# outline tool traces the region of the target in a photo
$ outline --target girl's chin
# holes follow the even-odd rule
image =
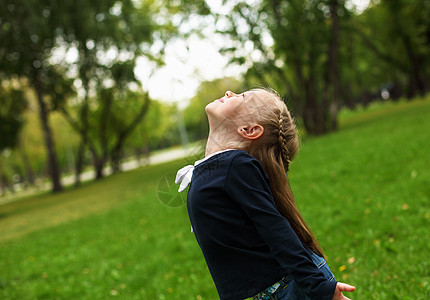
[[[210,112],[211,107],[210,107],[212,103],[210,103],[206,105],[205,110],[207,114],[209,110]]]
[[[214,106],[216,106],[218,101],[216,100],[206,105],[205,110],[206,112],[210,112],[209,111],[213,110]]]

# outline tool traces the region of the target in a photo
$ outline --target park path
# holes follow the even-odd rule
[[[162,150],[150,155],[146,161],[133,160],[122,163],[121,166],[122,171],[126,171],[138,168],[144,165],[154,165],[175,160],[197,154],[201,148],[199,145],[185,147],[166,150]],[[26,196],[51,189],[51,183],[47,182],[36,188],[21,189],[19,185],[15,187],[16,191],[14,194],[8,193],[6,196],[0,197],[0,205],[12,202],[20,199],[24,196]],[[80,176],[82,182],[83,182],[95,179],[95,174],[94,170],[87,170],[89,171],[82,172]],[[75,174],[62,176],[61,181],[64,186],[73,185],[75,180]],[[110,167],[106,167],[103,171],[105,176],[108,176],[112,173]]]
[[[197,147],[188,147],[186,148],[180,148],[165,150],[156,153],[149,156],[149,159],[144,162],[136,160],[127,161],[121,164],[121,170],[124,171],[135,169],[144,165],[154,165],[175,160],[181,158],[186,157],[192,155],[198,151]],[[94,170],[89,170],[81,174],[81,181],[86,181],[91,180],[95,178],[95,174]],[[66,186],[74,183],[75,179],[75,175],[71,174],[62,178],[62,184]],[[110,176],[112,172],[110,167],[105,167],[102,173],[106,176]]]

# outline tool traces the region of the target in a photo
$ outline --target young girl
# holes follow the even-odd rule
[[[286,175],[290,164],[298,150],[298,138],[293,120],[285,104],[275,92],[258,89],[238,95],[229,91],[221,98],[207,105],[205,109],[207,114],[210,128],[204,159],[198,161],[192,166],[187,166],[178,171],[176,183],[182,182],[178,191],[183,191],[192,179],[187,198],[187,207],[192,227],[198,243],[201,248],[221,300],[238,300],[250,297],[254,299],[295,299],[299,300],[314,299],[349,299],[342,295],[342,291],[353,292],[355,287],[342,283],[336,282],[325,261],[321,247],[297,209]]]

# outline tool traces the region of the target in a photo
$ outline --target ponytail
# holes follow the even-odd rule
[[[304,245],[322,257],[324,257],[324,253],[318,241],[301,215],[296,205],[295,200],[286,175],[289,169],[291,161],[297,153],[299,144],[297,133],[294,122],[285,104],[276,92],[263,90],[253,90],[253,96],[263,102],[264,108],[259,111],[259,120],[255,120],[265,128],[262,137],[251,142],[246,149],[250,155],[259,160],[268,176],[270,181],[271,190],[277,207],[279,211],[289,222],[292,228]]]
[[[279,211],[289,222],[291,226],[303,244],[320,256],[324,257],[323,251],[317,240],[301,215],[296,205],[294,197],[287,178],[283,164],[282,164],[273,149],[264,149],[264,147],[251,147],[249,153],[262,163],[263,167],[269,178],[271,190],[277,207]]]

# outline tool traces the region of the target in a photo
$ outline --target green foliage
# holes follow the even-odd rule
[[[309,1],[295,0],[293,1],[262,1],[256,5],[243,1],[239,1],[226,16],[227,24],[221,32],[230,36],[233,41],[233,47],[224,50],[231,53],[236,58],[241,56],[240,64],[249,66],[247,75],[248,79],[273,86],[282,94],[290,94],[296,102],[296,111],[301,114],[307,131],[312,134],[320,134],[336,129],[336,111],[340,94],[340,79],[342,75],[342,70],[338,65],[341,42],[341,25],[349,21],[350,13],[345,7],[345,1]],[[243,48],[244,43],[249,50],[244,53]]]
[[[20,141],[19,148],[15,150],[11,153],[13,159],[7,161],[7,164],[18,165],[21,172],[17,173],[24,178],[24,165],[20,154],[23,152],[27,153],[33,169],[36,174],[41,177],[45,177],[47,172],[46,167],[46,149],[43,143],[43,135],[37,113],[30,108],[25,114],[26,122],[23,127],[20,136]]]
[[[179,143],[177,126],[174,117],[176,115],[177,107],[155,100],[151,100],[151,102],[147,114],[142,122],[138,126],[127,141],[127,151],[131,154],[135,154],[137,152],[144,150],[149,151],[165,148]],[[135,153],[131,151],[135,150]]]
[[[35,99],[28,95],[29,109],[20,117],[25,121],[17,138],[19,140],[18,147],[8,152],[6,157],[2,160],[3,173],[10,179],[13,175],[18,175],[22,183],[29,184],[29,172],[40,179],[37,183],[42,181],[47,176],[46,157],[46,149],[43,144],[43,134],[38,117]],[[168,147],[180,143],[175,122],[176,108],[164,103],[152,99],[146,116],[127,140],[124,146],[124,157],[130,157],[136,155],[148,154],[145,152]],[[81,138],[60,113],[54,112],[49,115],[54,137],[56,141],[56,148],[59,166],[63,172],[70,173],[74,171],[77,151]],[[115,142],[115,138],[127,125],[141,106],[145,96],[137,92],[124,95],[128,99],[121,99],[113,104],[114,115],[107,117],[108,146],[112,148]],[[91,126],[87,132],[96,146],[100,144],[99,128],[97,123],[90,123]],[[90,113],[91,120],[103,117],[99,109]],[[84,158],[85,166],[91,166],[91,157],[87,154]],[[71,115],[79,113],[70,108]]]
[[[428,54],[430,50],[430,37],[428,33],[430,29],[430,6],[428,1],[422,0],[413,1],[407,0],[397,0],[393,1],[382,1],[355,18],[355,28],[351,28],[352,34],[357,36],[359,40],[365,47],[358,47],[357,58],[362,57],[359,61],[363,64],[368,64],[366,68],[368,78],[369,72],[375,83],[382,85],[388,82],[393,82],[399,85],[397,93],[412,97],[419,94],[423,94],[430,89],[430,83],[428,79],[430,70],[430,60]],[[372,84],[366,80],[365,84]],[[365,80],[364,74],[360,77]]]
[[[157,66],[163,63],[164,48],[167,42],[178,35],[178,25],[196,12],[205,15],[208,11],[205,1],[156,1],[152,0],[136,1],[128,0],[122,1],[110,0],[78,1],[68,0],[54,3],[48,0],[11,1],[7,0],[0,6],[0,80],[18,80],[23,90],[28,84],[35,90],[40,108],[40,114],[49,160],[48,164],[55,191],[61,190],[55,142],[52,137],[48,114],[57,109],[63,112],[73,129],[80,135],[83,147],[67,148],[68,165],[75,158],[78,171],[82,170],[86,147],[91,150],[98,177],[105,163],[110,158],[115,170],[117,170],[125,141],[143,118],[146,112],[148,102],[135,100],[147,99],[140,87],[134,72],[137,59],[145,56]],[[10,132],[7,137],[13,139],[16,133]],[[96,141],[91,144],[88,134]],[[71,155],[70,150],[77,152]]]
[[[74,171],[74,167],[75,154],[77,150],[79,142],[79,136],[73,130],[64,118],[60,113],[55,112],[51,114],[51,122],[54,129],[54,135],[56,142],[56,148],[58,156],[58,160],[61,170],[70,174]],[[28,156],[33,154],[33,149],[25,149],[29,152]],[[33,140],[33,147],[37,147],[37,144],[35,144],[36,141]],[[39,163],[43,164],[44,160],[39,159]],[[37,142],[40,145],[40,139]]]
[[[430,161],[425,149],[429,139],[427,131],[429,124],[427,116],[430,111],[430,100],[427,96],[427,101],[375,104],[366,112],[341,114],[342,130],[336,134],[331,134],[323,138],[309,140],[304,144],[298,161],[293,164],[291,183],[300,207],[314,229],[328,255],[328,259],[338,279],[356,284],[358,289],[352,299],[426,299],[430,292],[428,266],[421,254],[430,251],[427,241],[429,237],[428,228],[430,220],[430,211],[427,204],[430,200],[429,185],[430,171],[425,167]],[[321,221],[321,214],[325,214],[325,221]]]
[[[18,141],[18,135],[21,128],[24,122],[23,113],[27,106],[27,103],[22,91],[14,89],[5,89],[0,84],[0,130],[1,134],[0,145],[0,151],[6,148],[12,148],[16,146]]]
[[[217,299],[217,295],[203,258],[190,228],[185,206],[174,208],[165,206],[157,197],[157,187],[163,175],[172,174],[190,160],[184,159],[170,163],[144,168],[106,178],[102,181],[86,184],[78,189],[71,189],[62,194],[33,196],[16,202],[0,206],[0,225],[2,232],[0,239],[0,298],[5,299],[57,298],[104,299],[115,296],[122,299]],[[300,210],[318,237],[328,257],[329,264],[338,280],[357,285],[357,291],[351,295],[351,299],[428,299],[430,294],[429,253],[430,193],[430,177],[428,149],[430,141],[428,137],[430,102],[429,97],[425,100],[378,103],[360,112],[341,111],[340,116],[341,131],[324,136],[306,139],[296,161],[292,164],[289,178]]]
[[[337,109],[343,104],[353,107],[358,103],[368,103],[379,98],[381,90],[387,90],[393,100],[402,96],[411,97],[422,95],[430,90],[430,35],[430,8],[428,0],[393,0],[371,1],[369,6],[362,14],[352,10],[351,1],[326,0],[312,1],[308,0],[276,1],[267,1],[263,0],[252,4],[246,1],[235,1],[235,5],[228,6],[231,10],[226,14],[217,15],[216,29],[230,38],[222,51],[230,54],[232,62],[248,67],[245,78],[249,82],[272,86],[282,94],[286,94],[292,97],[294,110],[302,117],[304,126],[309,134],[319,134],[337,129]]]
[[[49,60],[53,55],[52,51],[57,44],[63,30],[63,19],[57,17],[66,15],[69,12],[60,10],[61,6],[52,7],[50,1],[36,1],[32,0],[28,1],[12,1],[6,0],[0,8],[0,14],[1,18],[0,25],[3,30],[0,30],[0,52],[3,53],[0,57],[0,74],[3,80],[14,79],[27,79],[34,88],[45,95],[49,95],[51,102],[51,108],[54,108],[65,100],[65,98],[71,94],[71,82],[67,80],[65,74],[66,70],[58,64],[52,64]]]
[[[19,142],[18,147],[10,152],[10,156],[3,163],[3,167],[9,169],[11,176],[16,174],[21,178],[21,182],[29,183],[28,172],[32,173],[42,181],[47,176],[46,155],[46,149],[43,143],[43,133],[38,119],[37,112],[29,110],[24,113],[25,122],[19,135]],[[78,146],[79,138],[69,125],[59,113],[52,113],[50,120],[54,129],[53,133],[56,141],[56,150],[58,154],[58,159],[59,167],[65,172],[69,172],[73,171],[74,154]]]
[[[164,49],[167,42],[179,34],[178,25],[196,11],[204,15],[204,1],[149,1],[99,1],[89,4],[88,10],[76,13],[79,19],[90,21],[80,24],[71,19],[66,28],[69,39],[64,39],[69,47],[78,51],[78,57],[72,64],[78,71],[74,76],[76,89],[81,94],[73,105],[73,117],[70,106],[65,108],[63,112],[76,131],[80,134],[83,147],[89,148],[92,155],[98,178],[102,176],[102,168],[110,158],[114,171],[119,171],[120,160],[127,151],[124,147],[132,134],[146,116],[149,105],[149,97],[141,89],[141,83],[136,79],[135,72],[136,60],[145,56],[157,66],[163,64]],[[159,139],[149,142],[147,138],[139,137],[140,147],[148,149],[159,143]],[[80,151],[77,161],[81,162],[84,151]],[[145,135],[155,137],[154,132]],[[141,145],[143,141],[153,145]],[[152,129],[159,136],[160,131]],[[143,152],[135,147],[135,152]],[[69,4],[76,9],[75,4]],[[77,165],[77,170],[82,169]]]

